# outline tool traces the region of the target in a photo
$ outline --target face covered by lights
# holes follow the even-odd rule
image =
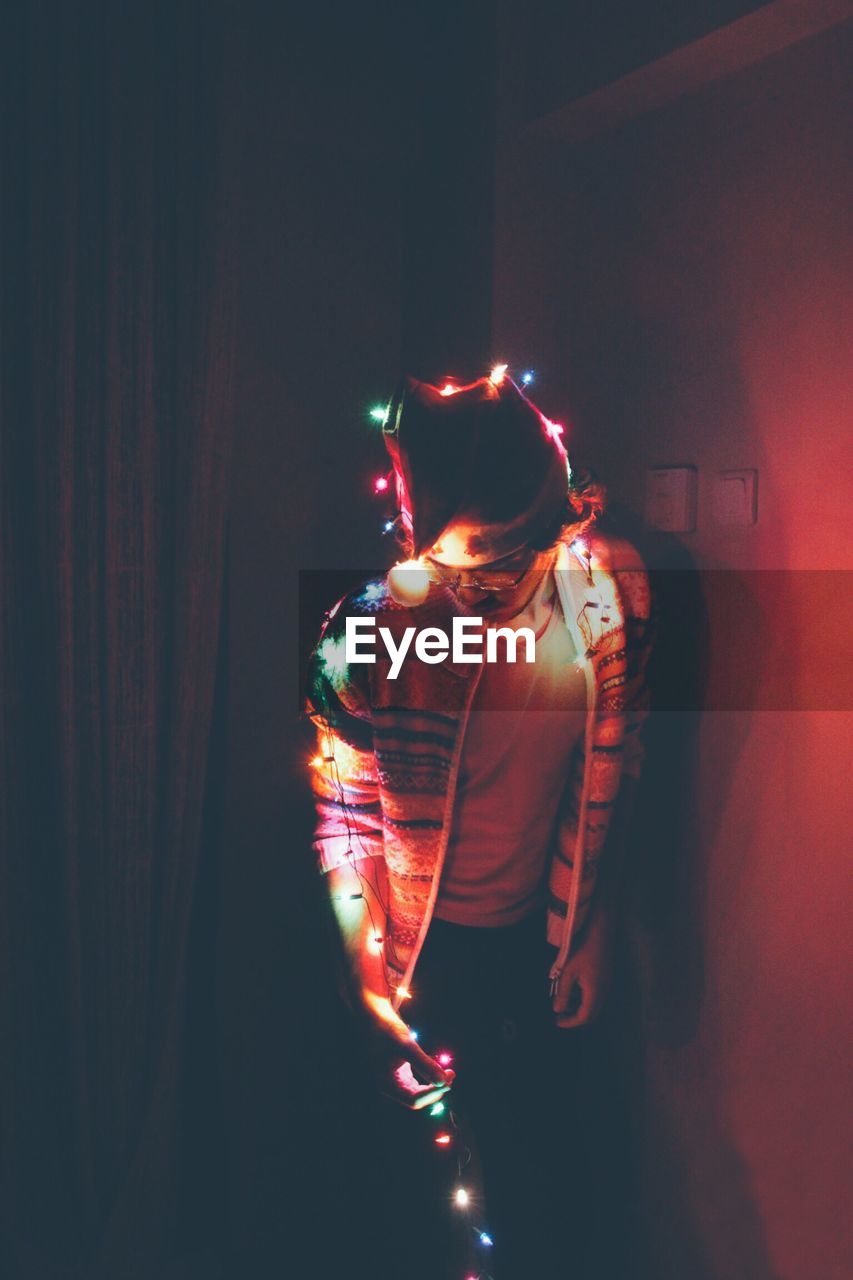
[[[541,580],[541,574],[553,566],[556,552],[553,547],[543,551],[528,547],[522,548],[493,562],[474,568],[464,568],[444,563],[435,558],[436,547],[426,556],[432,576],[452,590],[460,603],[473,614],[495,620],[509,619],[522,610],[531,598]]]

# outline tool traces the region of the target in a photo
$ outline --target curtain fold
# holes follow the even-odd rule
[[[177,1249],[179,1185],[188,1157],[181,1140],[189,936],[199,868],[215,853],[205,811],[222,613],[233,373],[233,127],[227,83],[225,19],[212,5],[41,4],[24,6],[10,22],[3,53],[0,436],[0,983],[0,1234],[0,1268],[8,1275],[147,1275]]]

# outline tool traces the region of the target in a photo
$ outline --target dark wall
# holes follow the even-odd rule
[[[631,0],[598,0],[594,3],[549,4],[547,0],[510,5],[519,40],[525,46],[525,110],[530,119],[543,115],[613,82],[683,46],[697,40],[765,5],[766,0],[692,0],[688,3],[673,3],[661,0],[638,4]]]

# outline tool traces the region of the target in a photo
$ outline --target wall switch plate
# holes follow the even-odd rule
[[[716,523],[723,525],[735,525],[742,526],[754,524],[757,518],[757,471],[753,469],[722,471],[715,478],[713,496],[713,512]]]
[[[696,468],[691,466],[657,467],[648,469],[646,475],[646,491],[645,514],[647,525],[657,530],[676,533],[693,531],[696,526],[696,500],[697,478]]]

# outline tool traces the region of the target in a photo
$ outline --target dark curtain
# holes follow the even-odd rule
[[[181,1250],[190,1255],[183,1196],[201,1158],[186,1140],[188,985],[202,880],[216,854],[212,759],[218,721],[232,376],[231,161],[224,21],[211,4],[33,3],[5,15],[0,79],[2,154],[2,364],[0,680],[0,1017],[0,1270],[6,1276],[182,1275]]]

